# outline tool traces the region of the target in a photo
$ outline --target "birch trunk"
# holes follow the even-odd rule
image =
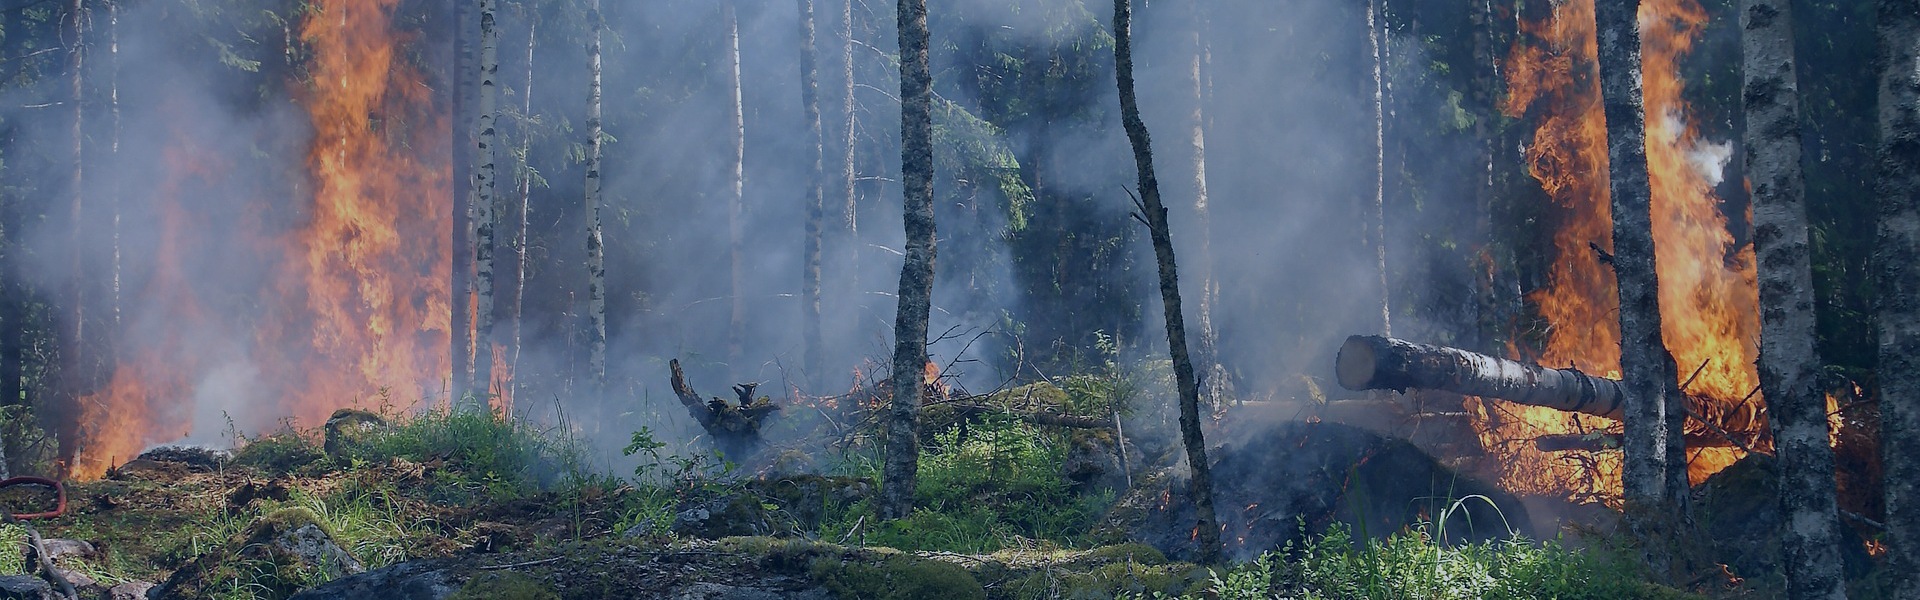
[[[516,205],[518,217],[513,236],[513,245],[516,263],[513,292],[509,309],[512,321],[508,351],[509,373],[517,383],[521,356],[526,283],[529,263],[529,233],[533,171],[530,165],[533,109],[532,96],[535,83],[535,53],[537,42],[539,15],[528,9],[522,13],[527,20],[526,76],[522,90],[522,104],[519,125],[521,144],[517,154],[518,166],[517,174],[519,187]],[[505,395],[512,400],[515,390],[510,389]]]
[[[601,177],[603,132],[602,111],[602,43],[604,26],[600,0],[594,0],[589,47],[590,78],[587,120],[587,169],[585,185],[585,208],[587,219],[588,302],[589,328],[588,332],[589,376],[595,391],[604,390],[607,374],[606,289],[604,259],[604,242],[601,217]]]
[[[1183,84],[1190,89],[1191,110],[1185,123],[1188,133],[1197,235],[1199,285],[1198,318],[1198,353],[1205,375],[1200,377],[1203,388],[1203,399],[1208,405],[1217,407],[1234,396],[1228,371],[1219,359],[1218,334],[1213,324],[1212,312],[1217,295],[1211,239],[1212,233],[1206,162],[1207,98],[1205,83],[1207,40],[1204,34],[1206,15],[1201,3],[1195,2],[1187,7],[1191,23],[1186,35],[1192,53],[1182,73],[1187,77]]]
[[[69,257],[67,322],[62,329],[60,353],[62,359],[61,386],[75,407],[88,392],[92,358],[86,344],[87,297],[83,274],[87,272],[82,250],[86,245],[84,142],[85,113],[83,108],[85,79],[84,0],[72,0],[67,9],[65,38],[68,54],[69,100],[71,111],[71,143],[69,159],[72,167],[69,184]],[[76,425],[63,425],[60,437],[63,456],[73,452],[73,441],[77,436]]]
[[[1759,296],[1762,325],[1757,369],[1773,430],[1780,467],[1780,506],[1788,524],[1781,533],[1788,597],[1838,600],[1846,598],[1840,558],[1834,467],[1825,400],[1818,378],[1821,362],[1815,348],[1815,314],[1802,157],[1798,95],[1790,2],[1786,0],[1742,0],[1740,15],[1744,61],[1745,165],[1751,188],[1755,250],[1758,258]]]
[[[729,251],[729,322],[727,342],[727,362],[732,380],[743,379],[742,351],[745,322],[744,292],[745,284],[743,205],[744,199],[744,118],[741,85],[741,60],[737,14],[734,0],[721,0],[725,32],[727,93],[730,104],[728,131],[730,137],[730,185],[727,195],[727,219]]]
[[[1113,25],[1117,80],[1123,124],[1131,144],[1138,174],[1139,193],[1155,251],[1170,353],[1178,386],[1181,432],[1192,476],[1190,491],[1197,515],[1196,536],[1200,561],[1206,564],[1218,562],[1220,555],[1220,531],[1215,519],[1210,471],[1198,410],[1199,390],[1187,343],[1175,258],[1166,210],[1161,197],[1153,163],[1150,137],[1140,115],[1136,96],[1131,41],[1131,0],[1115,0]]]
[[[901,138],[902,157],[903,215],[906,243],[898,290],[898,305],[894,329],[895,345],[892,361],[892,394],[880,512],[883,518],[896,519],[912,514],[919,443],[917,432],[918,413],[926,388],[922,374],[928,359],[926,345],[936,251],[935,240],[936,228],[933,204],[933,165],[931,103],[931,81],[926,0],[898,0],[897,15],[902,111]]]
[[[107,11],[108,19],[108,67],[109,133],[108,150],[111,164],[118,165],[121,130],[121,116],[118,91],[119,73],[118,38],[118,6],[121,0],[103,0]],[[119,178],[110,178],[111,222],[110,226],[111,252],[109,303],[110,331],[118,332],[121,321],[122,305],[121,287],[122,275],[122,252],[121,235],[123,191]]]
[[[1878,312],[1879,383],[1886,490],[1886,518],[1896,582],[1891,598],[1920,598],[1920,458],[1920,382],[1920,152],[1920,0],[1878,0],[1881,78],[1879,89],[1880,146],[1878,156],[1879,231],[1875,260],[1880,298]]]
[[[1679,428],[1685,413],[1677,388],[1672,360],[1663,343],[1657,294],[1658,284],[1651,227],[1651,193],[1645,148],[1640,41],[1637,19],[1638,0],[1595,3],[1602,94],[1607,130],[1610,192],[1614,234],[1613,265],[1617,276],[1622,338],[1622,372],[1628,395],[1624,421],[1624,497],[1629,527],[1642,541],[1655,573],[1667,574],[1672,561],[1665,544],[1671,529],[1670,516],[1678,514],[1686,489],[1671,490],[1670,470],[1678,468],[1684,478],[1684,462],[1675,466],[1670,446],[1681,443]]]
[[[474,147],[472,104],[478,67],[474,47],[474,26],[478,23],[473,3],[463,0],[454,0],[454,40],[457,62],[454,69],[451,108],[455,122],[452,128],[452,184],[449,191],[452,201],[452,239],[450,344],[451,370],[449,392],[452,403],[461,403],[469,392],[473,373],[472,308],[473,263],[472,222],[473,198],[472,171]]]
[[[822,120],[818,97],[818,79],[814,8],[814,0],[797,0],[799,5],[801,37],[800,62],[803,112],[808,130],[808,181],[806,204],[805,238],[803,244],[802,305],[802,321],[804,356],[802,380],[814,391],[818,393],[824,372],[821,324],[821,273],[822,235],[824,216],[824,177]]]
[[[1372,107],[1374,123],[1375,177],[1374,197],[1368,206],[1366,226],[1377,268],[1380,299],[1381,335],[1391,336],[1391,305],[1388,279],[1384,211],[1386,195],[1386,79],[1384,70],[1386,59],[1386,22],[1383,12],[1385,0],[1369,0],[1366,9],[1373,63],[1372,76]]]
[[[479,127],[478,148],[480,162],[475,179],[476,194],[475,199],[475,272],[476,296],[474,340],[475,344],[473,388],[479,396],[476,406],[486,406],[491,392],[494,339],[495,276],[494,269],[497,171],[498,35],[496,24],[497,0],[480,0],[480,87],[478,123]]]

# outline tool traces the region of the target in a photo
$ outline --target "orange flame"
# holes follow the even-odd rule
[[[310,83],[299,95],[314,130],[306,161],[312,198],[304,224],[273,242],[284,263],[259,295],[263,313],[253,327],[250,361],[259,371],[261,407],[243,427],[262,427],[284,418],[309,426],[323,421],[335,408],[383,393],[411,402],[437,392],[449,366],[451,217],[444,193],[450,180],[449,116],[436,108],[421,73],[401,59],[405,36],[393,28],[396,0],[316,0],[299,32],[311,50]],[[113,460],[124,461],[148,445],[181,436],[189,421],[201,350],[178,340],[177,333],[169,342],[120,351],[109,389],[82,400],[80,436],[69,475],[82,479],[98,478]],[[176,268],[181,255],[163,236],[156,275],[142,295],[191,295],[193,286]],[[164,236],[227,235],[225,231],[186,233],[195,224],[178,222],[179,193],[161,189]],[[182,331],[221,323],[221,316],[193,314],[191,297],[166,304],[176,307],[169,330]],[[197,167],[174,158],[196,153],[168,151],[168,182],[190,175]]]
[[[1685,84],[1677,69],[1708,17],[1696,0],[1650,0],[1640,5],[1648,164],[1653,194],[1653,223],[1664,337],[1685,379],[1699,371],[1687,388],[1693,411],[1763,450],[1764,403],[1749,396],[1757,384],[1757,289],[1751,248],[1735,248],[1713,188],[1728,147],[1703,143],[1682,97]],[[1562,212],[1546,286],[1529,297],[1551,328],[1539,358],[1547,366],[1578,368],[1611,377],[1621,376],[1616,281],[1593,249],[1612,247],[1605,122],[1598,83],[1593,0],[1574,0],[1558,5],[1552,18],[1522,25],[1525,34],[1538,42],[1516,44],[1507,61],[1509,93],[1501,109],[1514,118],[1535,110],[1540,123],[1526,152],[1530,171]],[[1621,461],[1618,452],[1541,452],[1525,441],[1544,435],[1619,429],[1611,420],[1495,401],[1470,403],[1485,446],[1502,459],[1502,482],[1514,491],[1604,500],[1618,497]],[[1689,476],[1697,483],[1742,456],[1739,449],[1689,449]]]

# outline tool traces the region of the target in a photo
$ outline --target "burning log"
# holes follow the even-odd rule
[[[671,379],[670,384],[675,394],[692,416],[730,458],[737,460],[756,449],[760,442],[759,430],[761,422],[766,416],[781,409],[766,397],[753,398],[753,393],[759,387],[757,383],[736,384],[733,389],[738,399],[737,406],[719,397],[704,400],[687,382],[677,358],[670,362]]]
[[[1532,365],[1447,347],[1420,344],[1381,336],[1350,336],[1340,350],[1335,362],[1340,385],[1354,391],[1384,389],[1403,391],[1411,388],[1434,389],[1467,395],[1489,397],[1525,404],[1618,419],[1622,417],[1626,395],[1619,381],[1586,374],[1574,369],[1555,369]]]

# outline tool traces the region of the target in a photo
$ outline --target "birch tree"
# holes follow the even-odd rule
[[[1153,163],[1150,138],[1140,114],[1136,96],[1131,41],[1131,0],[1114,0],[1113,32],[1115,41],[1116,76],[1122,112],[1122,122],[1130,141],[1137,170],[1142,212],[1148,225],[1155,252],[1170,352],[1178,388],[1181,433],[1191,473],[1190,495],[1197,515],[1196,538],[1201,563],[1210,563],[1219,561],[1220,535],[1214,512],[1210,469],[1199,419],[1199,391],[1194,369],[1188,350],[1175,257],[1170,234],[1167,211],[1162,201]]]
[[[904,518],[912,513],[919,447],[916,421],[927,387],[923,378],[936,249],[933,201],[932,97],[926,0],[898,0],[897,13],[902,112],[901,137],[905,253],[898,288],[898,305],[894,329],[895,345],[892,360],[892,388],[880,509],[882,519]]]
[[[1878,367],[1885,480],[1886,519],[1895,585],[1890,598],[1920,598],[1920,0],[1877,0],[1878,34],[1880,47],[1878,184],[1879,220],[1875,260],[1878,292]]]
[[[1679,469],[1684,479],[1684,461],[1677,456],[1684,416],[1671,359],[1663,343],[1651,222],[1651,192],[1646,153],[1637,0],[1595,2],[1598,55],[1608,145],[1610,194],[1614,229],[1613,268],[1617,276],[1622,350],[1622,373],[1629,397],[1624,422],[1624,496],[1630,529],[1646,544],[1649,562],[1659,574],[1668,572],[1671,559],[1662,541],[1670,529],[1669,516],[1681,510],[1686,488],[1671,489],[1670,469]]]
[[[485,406],[492,379],[494,311],[495,301],[494,293],[495,215],[497,173],[498,35],[496,24],[497,0],[480,0],[480,35],[478,125],[478,150],[480,162],[475,178],[475,279],[476,285],[474,374],[472,388],[478,399],[476,405]]]
[[[607,356],[605,259],[601,215],[601,176],[603,131],[602,112],[602,45],[604,26],[600,0],[594,0],[590,17],[589,58],[590,71],[587,120],[585,206],[587,222],[588,300],[589,327],[588,336],[589,358],[589,374],[596,390],[603,390],[606,383]]]
[[[841,0],[841,16],[839,33],[840,49],[841,89],[838,139],[836,148],[838,152],[836,189],[841,205],[841,218],[847,253],[846,265],[848,292],[857,295],[860,266],[858,237],[856,149],[857,119],[855,89],[855,50],[853,0]]]
[[[1385,7],[1384,0],[1368,0],[1366,10],[1369,41],[1372,52],[1372,108],[1374,124],[1375,175],[1374,196],[1367,208],[1368,237],[1375,260],[1380,294],[1379,303],[1381,322],[1381,336],[1391,336],[1391,304],[1388,284],[1387,255],[1385,236],[1386,164],[1386,82],[1385,65],[1388,59],[1387,54],[1386,23],[1383,11]]]
[[[474,41],[474,31],[478,22],[474,2],[458,1],[454,3],[454,37],[457,55],[450,103],[455,122],[453,127],[452,156],[453,185],[449,191],[452,201],[452,256],[450,291],[451,296],[450,343],[451,369],[449,392],[453,401],[460,402],[468,394],[473,376],[472,304],[473,284],[473,178],[474,136],[473,101],[477,92],[475,84],[479,70]]]
[[[532,189],[535,176],[531,163],[531,143],[533,135],[533,91],[535,84],[535,52],[537,47],[539,16],[530,6],[522,5],[522,16],[527,20],[527,34],[525,78],[521,92],[522,105],[518,123],[520,146],[517,152],[518,196],[515,203],[517,218],[512,242],[516,262],[513,291],[509,311],[512,319],[510,337],[507,351],[509,372],[517,379],[520,369],[526,285],[529,263],[529,241]]]
[[[1745,164],[1752,191],[1753,238],[1758,264],[1761,325],[1758,371],[1778,452],[1781,511],[1789,525],[1781,532],[1788,595],[1795,598],[1845,599],[1839,552],[1834,470],[1824,395],[1817,377],[1822,364],[1816,351],[1815,314],[1801,145],[1798,85],[1795,64],[1790,0],[1742,0],[1740,15],[1744,61]]]
[[[1184,87],[1190,92],[1185,100],[1192,103],[1185,124],[1190,152],[1194,215],[1196,219],[1199,281],[1198,322],[1199,329],[1198,346],[1200,361],[1206,372],[1200,379],[1204,388],[1203,398],[1210,406],[1218,406],[1233,396],[1230,377],[1219,356],[1218,335],[1213,322],[1212,313],[1218,294],[1218,286],[1214,276],[1211,215],[1206,163],[1207,101],[1205,72],[1208,41],[1204,34],[1207,16],[1201,2],[1188,4],[1190,27],[1183,33],[1191,50],[1182,69]]]
[[[806,193],[806,217],[803,247],[802,302],[802,322],[804,353],[803,380],[817,391],[824,373],[821,325],[821,284],[822,234],[824,215],[824,178],[822,120],[818,97],[818,79],[814,8],[814,0],[797,0],[800,13],[800,67],[803,114],[808,130],[808,183]]]
[[[744,109],[742,100],[741,61],[737,13],[734,0],[721,0],[722,18],[725,29],[726,91],[730,109],[728,113],[728,132],[730,139],[729,187],[726,198],[729,255],[729,322],[727,342],[727,361],[731,375],[737,380],[743,374],[742,351],[745,323],[745,273],[743,208],[744,196]]]

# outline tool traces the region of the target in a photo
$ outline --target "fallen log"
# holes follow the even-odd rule
[[[1491,397],[1518,403],[1620,419],[1626,396],[1619,381],[1583,373],[1575,369],[1553,369],[1446,347],[1421,344],[1380,336],[1350,336],[1340,350],[1336,359],[1337,379],[1348,390],[1384,390],[1433,389],[1473,396]]]
[[[1531,439],[1535,447],[1542,452],[1575,451],[1595,452],[1621,449],[1622,437],[1619,433],[1605,432],[1583,433],[1549,434]],[[1701,433],[1688,432],[1685,436],[1686,447],[1690,449],[1709,448],[1727,448],[1736,447],[1736,443],[1729,438]]]

